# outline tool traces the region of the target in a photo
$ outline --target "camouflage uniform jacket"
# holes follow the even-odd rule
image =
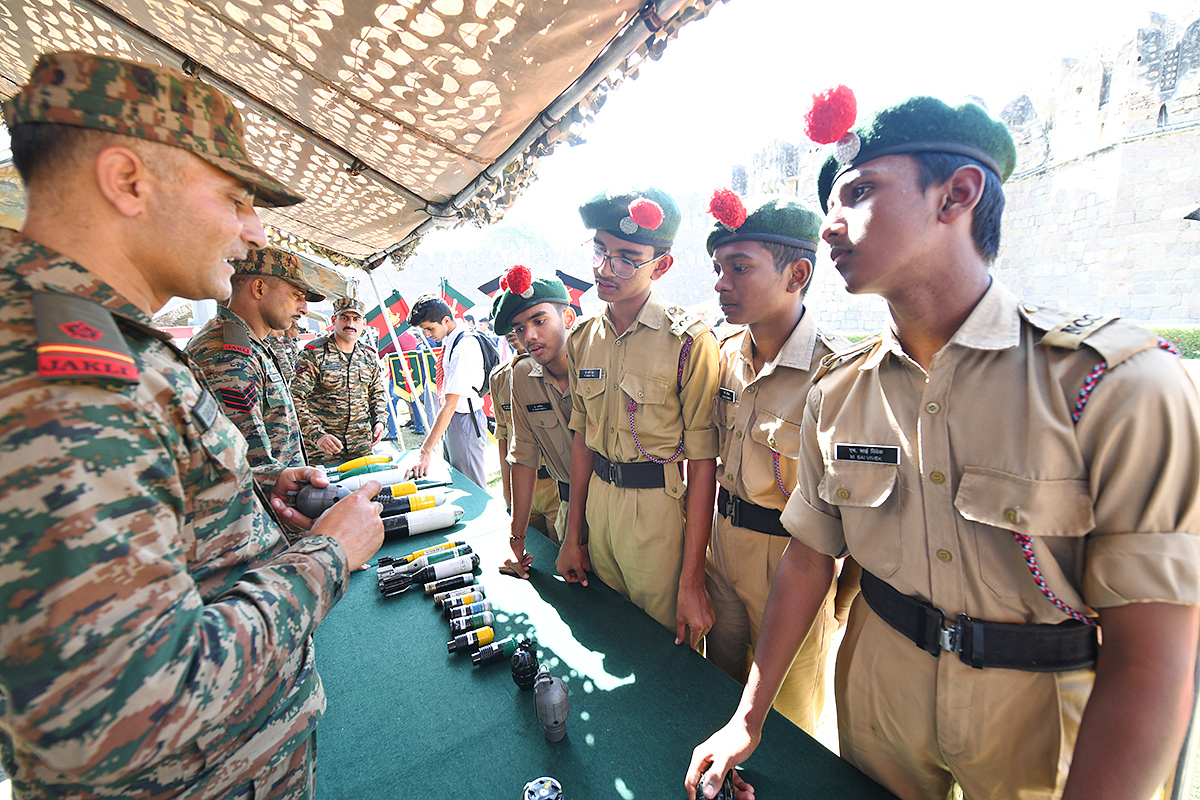
[[[299,354],[298,340],[282,336],[269,335],[265,341],[275,355],[285,384],[290,386],[294,378]]]
[[[342,547],[327,536],[309,536],[287,550],[278,528],[261,505],[245,457],[245,441],[193,375],[184,357],[142,312],[81,266],[13,232],[0,231],[0,538],[0,757],[18,798],[216,798],[284,759],[309,737],[325,706],[324,692],[313,664],[311,633],[346,589],[347,565]]]
[[[332,434],[342,441],[345,450],[330,459],[334,464],[369,454],[374,423],[387,421],[387,402],[382,373],[376,352],[362,342],[357,342],[351,354],[343,354],[337,346],[332,335],[315,339],[300,354],[292,390],[307,452],[314,461],[323,455],[315,443],[324,433]]]
[[[229,308],[220,307],[217,316],[207,322],[193,337],[186,347],[186,351],[221,404],[225,414],[240,429],[248,444],[248,459],[256,478],[265,491],[270,491],[279,475],[285,468],[305,466],[299,423],[291,395],[283,380],[278,362],[268,346],[254,334],[244,320]]]

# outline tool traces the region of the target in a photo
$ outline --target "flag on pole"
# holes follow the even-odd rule
[[[397,337],[411,326],[407,322],[409,311],[409,306],[398,291],[394,290],[385,300],[386,311]],[[376,330],[378,335],[378,351],[381,355],[396,351],[397,347],[393,341],[384,318],[382,306],[376,305],[365,314],[365,321]]]
[[[478,287],[478,291],[492,299],[500,290],[500,276],[497,277]]]
[[[556,270],[557,277],[561,280],[568,291],[571,302],[571,307],[575,310],[577,314],[582,313],[580,301],[582,295],[593,286],[593,284],[572,276],[561,270]]]
[[[450,307],[452,316],[461,319],[467,310],[475,306],[467,297],[450,286],[447,279],[441,278],[441,295],[444,302]]]

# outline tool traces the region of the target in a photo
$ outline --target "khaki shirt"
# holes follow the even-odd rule
[[[543,365],[526,356],[514,362],[511,375],[512,424],[509,433],[509,461],[536,469],[544,462],[553,480],[570,483],[570,460],[574,436],[569,426],[572,409],[571,391],[561,391],[556,380],[544,371]]]
[[[653,290],[635,320],[623,334],[617,336],[608,311],[582,322],[569,336],[567,347],[573,405],[570,430],[584,434],[587,446],[609,460],[626,463],[648,461],[635,442],[628,406],[631,399],[638,403],[633,416],[642,449],[655,458],[666,460],[675,456],[682,437],[683,447],[680,459],[711,459],[717,455],[717,434],[712,419],[712,403],[717,391],[719,362],[717,341],[707,326],[677,306],[667,306]],[[692,343],[680,381],[679,362],[684,342],[690,339]]]
[[[1069,605],[1081,611],[1139,602],[1200,603],[1200,407],[1195,388],[1177,358],[1159,349],[1152,333],[1117,321],[1100,327],[1063,313],[1021,303],[996,280],[948,344],[935,355],[928,374],[907,356],[890,331],[839,357],[807,396],[798,487],[782,517],[791,534],[819,552],[837,556],[848,550],[864,567],[903,593],[927,601],[947,613],[1001,622],[1058,624],[1066,617],[1041,594],[1010,531],[1032,536],[1034,552],[1051,589]],[[1102,357],[1109,364],[1075,428],[1069,411],[1084,378]]]
[[[514,356],[498,365],[492,372],[489,381],[491,396],[493,400],[493,410],[496,426],[494,435],[497,440],[510,438],[511,433],[510,428],[512,416],[512,406],[510,397],[511,377],[514,362],[518,359],[528,357],[522,354],[515,354]]]
[[[287,550],[279,528],[260,503],[246,460],[246,442],[190,370],[186,358],[143,312],[82,266],[13,232],[0,231],[0,495],[0,518],[8,520],[0,562],[7,613],[0,617],[0,753],[6,766],[15,764],[22,798],[75,797],[83,783],[94,797],[217,796],[285,759],[310,732],[325,709],[325,696],[314,666],[310,635],[344,591],[348,570],[342,547],[327,536],[309,536]]]
[[[800,433],[805,401],[817,363],[829,353],[848,349],[849,342],[819,329],[811,312],[806,310],[773,362],[766,364],[759,375],[755,374],[751,334],[745,327],[723,338],[720,349],[720,383],[713,409],[713,419],[719,435],[719,455],[718,482],[730,493],[762,507],[783,510],[788,494],[795,486],[801,439]],[[775,473],[774,456],[779,455],[779,477]]]
[[[207,322],[190,340],[185,349],[221,403],[223,412],[240,429],[248,444],[248,458],[255,475],[266,491],[270,491],[279,475],[285,468],[305,466],[300,427],[292,399],[275,354],[236,313],[225,307],[219,307],[217,316]]]

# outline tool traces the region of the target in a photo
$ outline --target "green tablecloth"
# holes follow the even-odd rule
[[[673,634],[596,579],[587,587],[565,584],[553,570],[555,547],[531,530],[527,543],[535,558],[531,581],[521,581],[496,572],[508,552],[507,519],[503,504],[455,473],[455,502],[467,511],[462,523],[450,530],[385,544],[379,554],[397,556],[450,539],[467,540],[481,557],[482,581],[497,611],[497,635],[535,636],[542,661],[570,687],[570,713],[565,740],[548,743],[534,713],[532,693],[515,686],[507,661],[475,669],[467,654],[447,654],[448,624],[418,588],[387,600],[378,593],[374,569],[352,575],[347,593],[316,634],[317,661],[329,704],[318,734],[318,797],[325,800],[403,797],[518,799],[526,782],[548,774],[561,782],[566,800],[609,798],[653,800],[683,796],[682,783],[692,748],[724,723],[737,705],[741,687],[690,649],[673,645]],[[773,711],[760,746],[743,770],[760,798],[887,798],[892,796]]]

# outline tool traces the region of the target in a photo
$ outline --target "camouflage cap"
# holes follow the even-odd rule
[[[579,210],[584,226],[592,230],[602,230],[626,241],[641,245],[671,248],[681,221],[681,212],[675,200],[668,193],[653,187],[646,187],[641,189],[611,190],[598,194],[580,206]]]
[[[305,291],[307,302],[317,302],[325,299],[325,295],[314,282],[297,256],[285,251],[269,247],[250,252],[246,259],[231,261],[236,274],[272,276],[281,278]]]
[[[333,304],[333,308],[335,316],[343,312],[355,312],[361,315],[366,310],[364,305],[359,299],[348,297],[343,297],[335,300]]]
[[[23,123],[53,123],[123,134],[188,150],[253,188],[257,206],[287,206],[304,200],[253,164],[244,147],[244,123],[233,103],[216,89],[172,69],[78,51],[47,53],[39,57],[24,88],[2,106],[5,124],[10,128]]]

